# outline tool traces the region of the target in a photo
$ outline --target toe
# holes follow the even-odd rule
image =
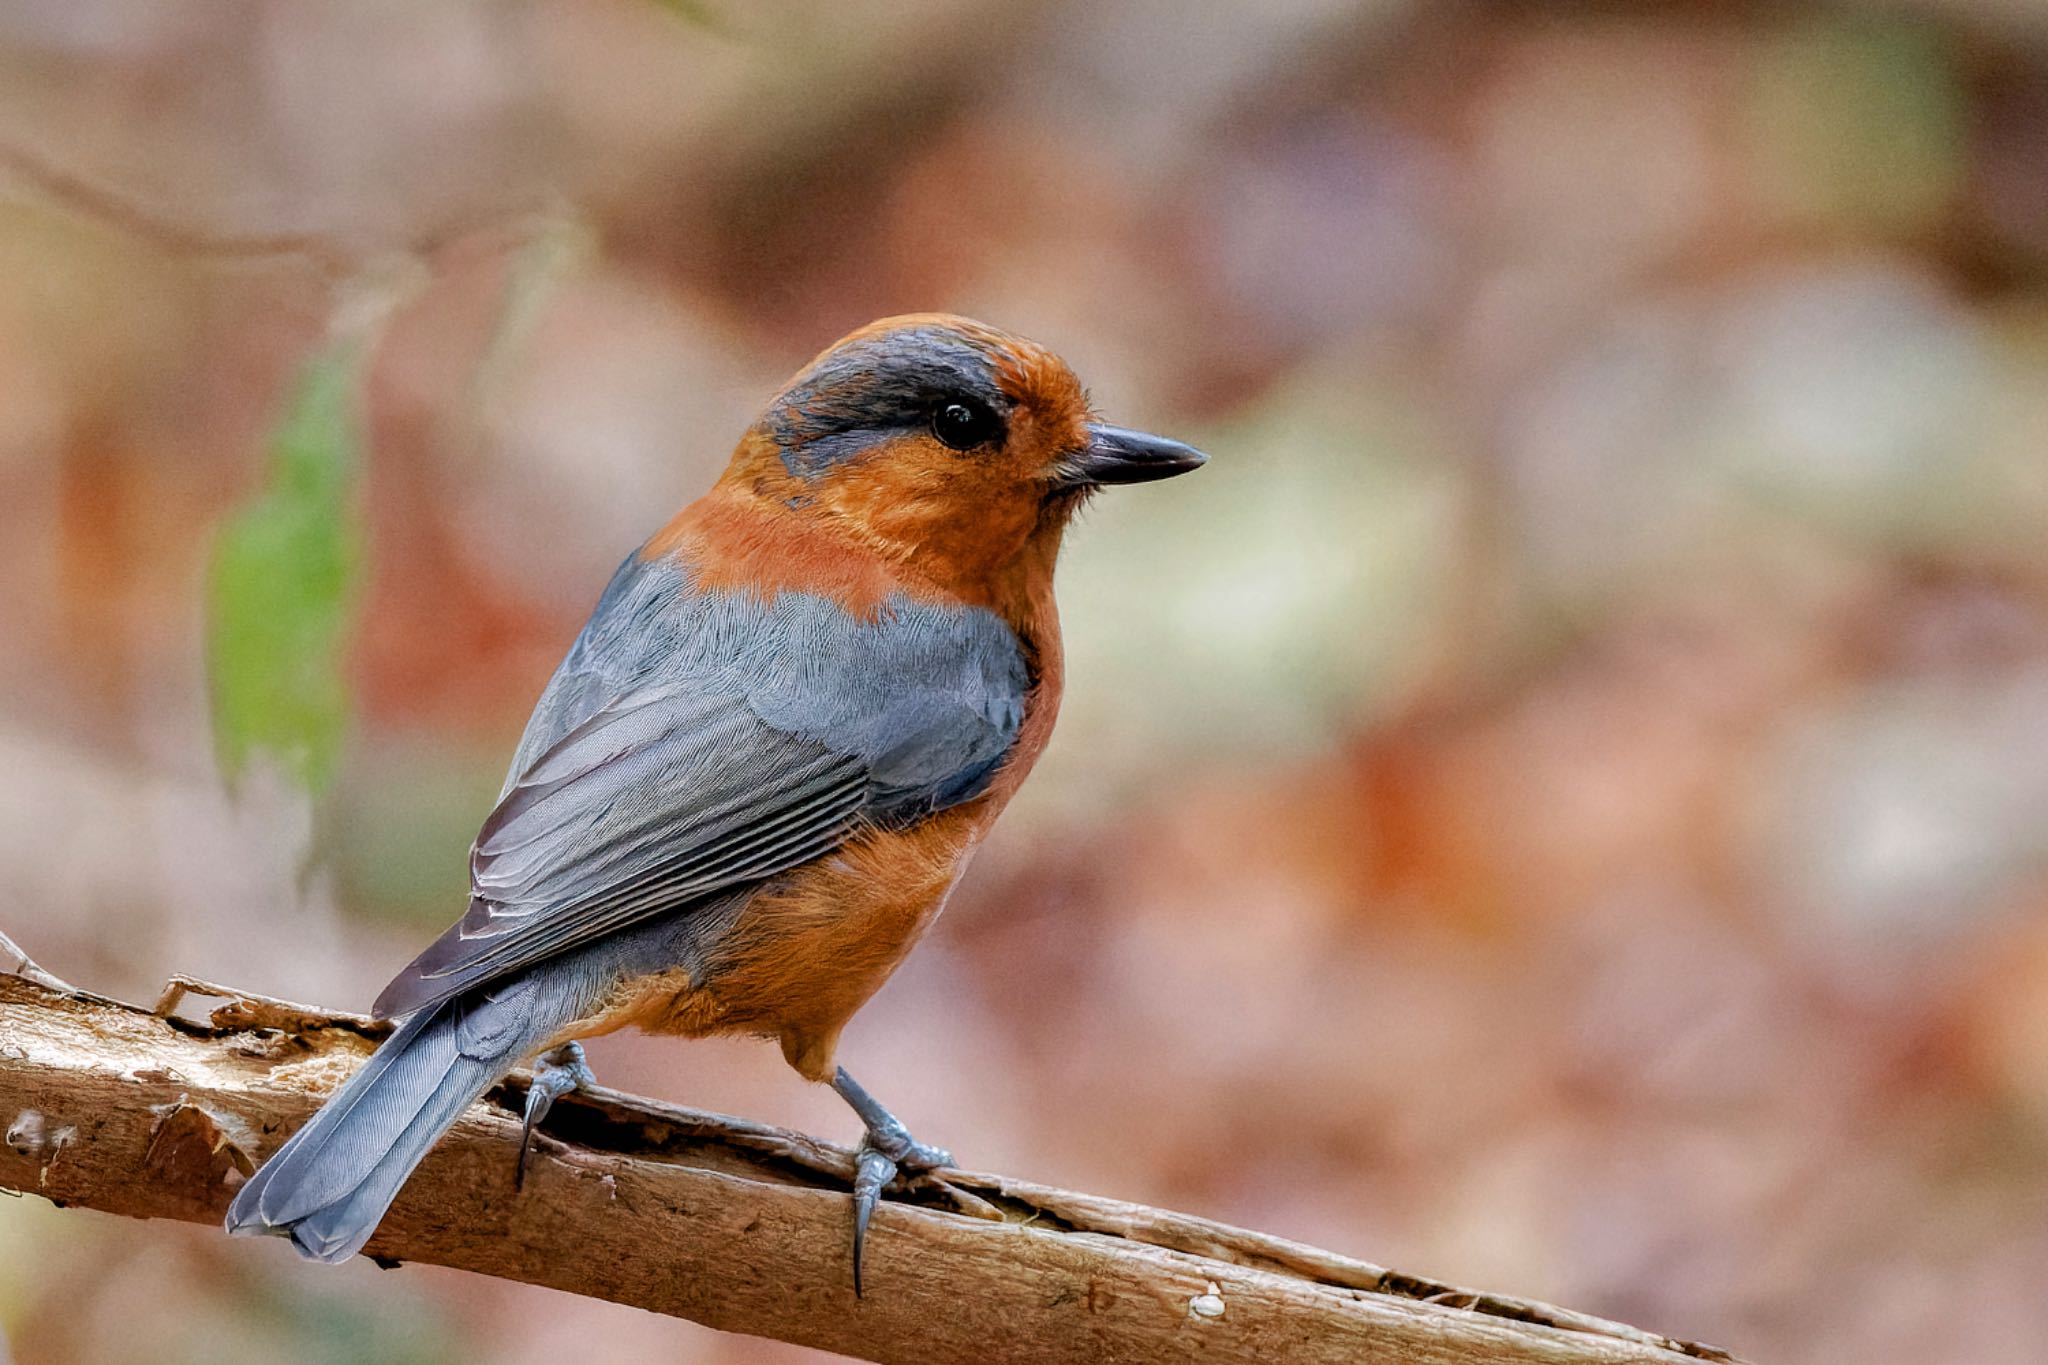
[[[863,1146],[858,1155],[854,1185],[853,1280],[857,1298],[863,1294],[862,1270],[865,1244],[870,1221],[882,1191],[897,1175],[897,1163],[889,1155],[871,1146]]]
[[[954,1158],[949,1150],[921,1143],[914,1142],[907,1153],[899,1159],[899,1164],[909,1169],[927,1171],[953,1166]]]

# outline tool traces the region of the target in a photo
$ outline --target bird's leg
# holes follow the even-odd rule
[[[543,1121],[557,1098],[581,1086],[595,1086],[596,1079],[586,1060],[581,1043],[570,1041],[537,1056],[532,1063],[532,1079],[528,1089],[515,1177],[515,1189],[522,1188],[534,1129]]]
[[[854,1185],[855,1215],[853,1254],[853,1278],[857,1297],[862,1291],[862,1258],[867,1228],[882,1191],[896,1177],[900,1168],[925,1172],[953,1164],[949,1151],[916,1141],[905,1125],[861,1087],[844,1068],[838,1068],[831,1085],[861,1119],[866,1131],[858,1153]]]

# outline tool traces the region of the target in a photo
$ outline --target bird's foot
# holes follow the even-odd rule
[[[865,1244],[870,1221],[882,1193],[903,1171],[917,1175],[953,1165],[951,1152],[916,1140],[904,1124],[877,1102],[842,1068],[831,1083],[862,1119],[866,1131],[857,1153],[854,1186],[853,1281],[857,1297],[863,1293],[862,1270]]]
[[[953,1157],[948,1151],[915,1141],[898,1122],[890,1130],[869,1129],[858,1151],[853,1193],[854,1201],[853,1277],[856,1296],[862,1295],[862,1264],[868,1226],[883,1190],[895,1181],[900,1172],[924,1173],[953,1165]]]
[[[596,1079],[586,1060],[581,1043],[570,1041],[537,1056],[532,1065],[532,1078],[528,1089],[515,1177],[515,1189],[522,1189],[534,1130],[543,1121],[556,1099],[579,1087],[595,1086]]]

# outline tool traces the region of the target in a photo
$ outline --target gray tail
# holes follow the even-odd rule
[[[342,1087],[238,1192],[225,1221],[231,1235],[288,1235],[304,1257],[331,1263],[348,1260],[367,1242],[406,1179],[437,1140],[473,1101],[520,1061],[536,1051],[577,1013],[564,1002],[546,998],[569,993],[545,988],[534,972],[526,977],[433,1006],[411,1016]]]

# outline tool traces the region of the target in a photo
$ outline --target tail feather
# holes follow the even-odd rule
[[[550,990],[541,973],[531,973],[506,987],[458,998],[410,1016],[322,1109],[239,1190],[226,1219],[227,1230],[234,1235],[287,1235],[308,1258],[336,1263],[354,1255],[371,1236],[402,1185],[444,1131],[505,1072],[546,1043],[578,1012],[559,987]]]

